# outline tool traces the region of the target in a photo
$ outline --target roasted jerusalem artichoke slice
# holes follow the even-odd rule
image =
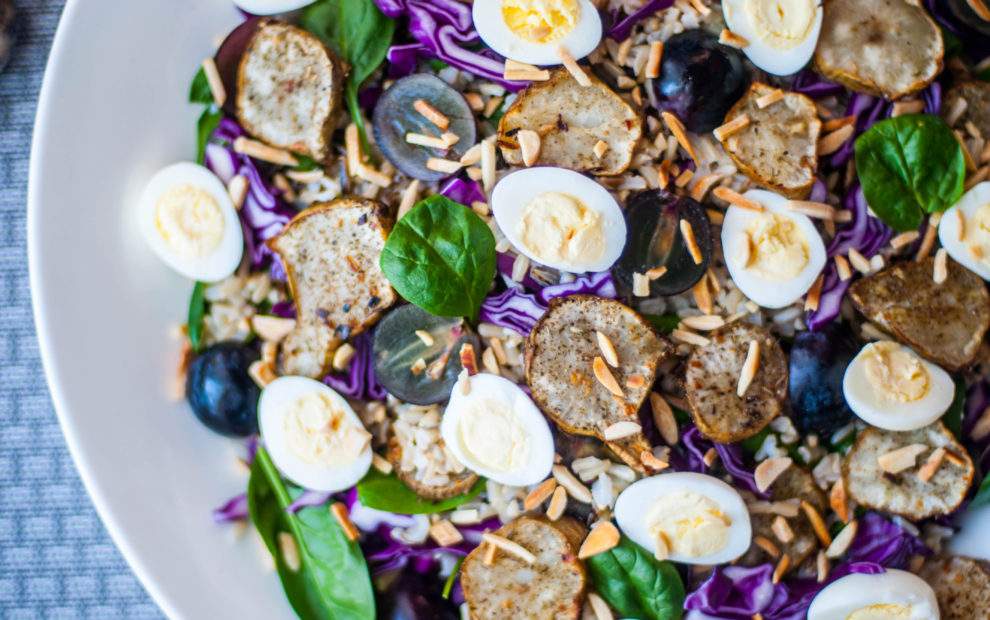
[[[929,85],[942,70],[944,51],[944,42],[939,28],[917,0],[829,0],[825,2],[822,28],[814,59],[815,66],[825,77],[858,91],[891,99],[897,99],[918,91]]]
[[[934,258],[929,258],[919,263],[911,261],[899,262],[884,271],[861,279],[850,287],[849,296],[856,308],[867,317],[925,358],[954,372],[966,369],[974,362],[990,322],[990,297],[981,278],[953,261],[948,260],[948,278],[939,285],[933,280]]]
[[[506,618],[517,620],[575,620],[580,617],[585,594],[586,582],[585,568],[576,555],[587,530],[577,521],[567,515],[553,522],[546,518],[522,517],[496,530],[494,534],[520,546],[526,552],[536,557],[533,563],[511,552],[496,547],[492,562],[486,563],[485,558],[489,551],[490,543],[484,543],[473,550],[464,561],[461,570],[461,581],[465,598],[473,620],[502,620]]]
[[[651,325],[630,308],[617,301],[588,295],[575,295],[551,300],[548,310],[531,331],[526,348],[526,376],[534,402],[566,432],[594,436],[606,441],[606,429],[620,422],[639,423],[638,412],[649,392],[656,376],[658,364],[672,352],[673,346],[655,331]],[[609,446],[623,460],[640,471],[649,471],[650,467],[643,462],[643,452],[650,452],[653,448],[640,431],[608,442]],[[614,350],[617,366],[609,365],[598,336],[600,332]],[[609,377],[614,381],[611,391],[604,383]]]
[[[512,165],[523,165],[522,151],[516,137],[520,130],[533,130],[541,136],[541,147],[537,165],[551,165],[599,175],[619,175],[630,165],[634,149],[642,134],[642,124],[638,114],[607,86],[591,74],[591,86],[583,87],[564,69],[557,69],[548,81],[534,82],[521,93],[503,116],[499,124],[498,142],[505,160]],[[604,141],[608,148],[601,157],[595,153],[598,141]]]
[[[806,199],[815,181],[818,161],[817,146],[821,125],[814,102],[806,96],[787,91],[780,100],[762,108],[757,103],[760,98],[774,92],[775,88],[759,83],[753,83],[747,93],[728,113],[725,120],[726,124],[746,115],[750,121],[739,130],[720,138],[724,147],[743,173],[765,187],[793,199]]]
[[[243,54],[239,68],[236,104],[238,120],[249,133],[270,145],[325,161],[330,155],[330,143],[340,102],[346,64],[315,36],[299,28],[277,20],[264,19]]]
[[[986,619],[990,609],[990,562],[959,555],[941,554],[926,560],[919,574],[934,590],[939,604],[940,620],[961,620]]]
[[[954,119],[953,127],[964,128],[968,122],[972,123],[983,137],[990,137],[990,83],[978,80],[965,80],[952,87],[946,95],[942,110],[942,117],[950,120],[958,106],[963,106],[963,112]],[[966,104],[960,103],[962,99]]]
[[[394,223],[385,206],[377,201],[350,197],[314,205],[298,214],[279,235],[268,241],[269,247],[278,253],[286,269],[297,314],[297,325],[281,344],[279,365],[283,374],[322,378],[331,370],[333,353],[342,342],[373,324],[398,297],[379,267],[379,256]]]

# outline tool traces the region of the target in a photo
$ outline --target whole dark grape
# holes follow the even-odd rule
[[[742,52],[720,44],[715,36],[699,29],[686,31],[671,38],[665,44],[658,78],[651,81],[651,101],[659,111],[669,111],[679,118],[688,130],[699,133],[707,132],[722,124],[729,109],[744,95],[750,84],[750,77],[744,65]]]
[[[260,389],[247,372],[250,364],[259,358],[257,348],[237,342],[222,342],[205,350],[196,358],[187,371],[186,396],[196,416],[205,426],[222,435],[233,437],[248,436],[258,431],[257,410]]]
[[[798,429],[806,433],[831,433],[849,422],[852,418],[852,414],[845,400],[842,384],[846,368],[857,353],[857,346],[849,330],[837,322],[824,325],[818,332],[801,332],[795,336],[790,353],[789,383],[793,420]]]

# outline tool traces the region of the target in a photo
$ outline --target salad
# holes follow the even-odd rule
[[[164,262],[194,282],[176,391],[206,428],[242,443],[247,489],[214,511],[216,522],[256,533],[299,618],[763,619],[969,619],[990,617],[990,562],[945,551],[958,515],[990,501],[990,349],[985,344],[990,304],[990,7],[982,0],[457,0],[235,0],[245,17],[194,75],[189,100],[200,107],[197,152],[152,177],[138,205],[142,234]]]

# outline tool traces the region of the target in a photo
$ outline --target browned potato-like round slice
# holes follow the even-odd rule
[[[239,68],[236,102],[238,120],[250,134],[273,146],[310,156],[323,162],[330,156],[330,144],[340,102],[346,64],[328,47],[312,34],[279,20],[264,19],[244,52]]]
[[[973,478],[974,466],[966,451],[939,420],[931,425],[913,431],[897,432],[871,427],[859,433],[855,443],[843,460],[842,473],[848,495],[860,505],[900,515],[911,520],[919,520],[950,513],[962,502]],[[881,468],[878,458],[895,450],[913,444],[921,444],[927,447],[916,457],[915,466],[896,473],[890,473]],[[953,456],[943,460],[934,475],[926,482],[918,476],[919,469],[937,448],[943,448]],[[959,460],[962,464],[957,464],[952,460]]]
[[[490,565],[484,564],[489,544],[484,543],[472,551],[464,561],[461,570],[461,581],[465,598],[473,620],[575,620],[580,617],[585,594],[586,577],[584,566],[577,558],[577,551],[585,534],[585,528],[573,518],[565,516],[553,523],[544,517],[522,517],[502,527],[493,533],[520,545],[537,558],[533,564],[507,551],[498,548]]]
[[[944,47],[942,35],[937,25],[920,5],[919,0],[828,0],[825,4],[821,33],[814,57],[815,66],[825,77],[858,91],[891,99],[897,99],[920,90],[930,84],[942,70]]]
[[[974,362],[990,323],[990,297],[981,278],[952,260],[948,260],[948,277],[942,284],[936,284],[933,279],[934,259],[929,258],[919,263],[911,261],[900,262],[881,272],[858,280],[849,288],[849,297],[859,311],[924,357],[954,372],[966,369]]]
[[[963,113],[955,121],[953,127],[964,128],[967,122],[972,122],[984,137],[990,137],[990,83],[978,80],[965,80],[952,87],[946,95],[942,110],[943,118],[947,118],[959,104],[959,100],[966,101]]]
[[[629,307],[617,301],[588,295],[575,295],[551,300],[548,310],[534,327],[527,342],[526,357],[526,376],[534,402],[564,430],[570,433],[595,436],[605,441],[605,430],[618,422],[638,422],[638,411],[648,395],[656,375],[658,363],[672,351],[672,345],[655,331],[651,325]],[[611,442],[610,447],[628,464],[644,472],[640,454],[653,448],[640,432]],[[606,369],[621,391],[621,396],[609,390],[596,375],[595,358],[605,359],[598,337],[600,332],[614,347],[619,366]]]
[[[788,363],[776,339],[764,328],[737,321],[711,334],[709,344],[696,348],[688,359],[684,382],[684,387],[691,409],[691,416],[703,436],[720,443],[729,443],[742,440],[759,432],[775,417],[781,413],[788,386]],[[752,341],[758,342],[759,351],[757,368],[752,380],[742,397],[737,395],[737,387]]]
[[[759,98],[777,89],[760,83],[753,83],[747,93],[726,115],[726,123],[746,114],[751,120],[745,127],[720,139],[726,150],[744,174],[769,189],[794,199],[806,199],[814,183],[817,166],[817,143],[821,126],[814,102],[804,95],[787,91],[782,99],[761,109],[757,103]]]
[[[934,590],[938,601],[940,612],[940,620],[970,620],[989,617],[990,609],[990,562],[964,556],[943,554],[927,560],[919,574]]]
[[[553,72],[549,81],[534,82],[523,91],[505,113],[499,124],[498,141],[505,161],[512,165],[523,165],[523,157],[516,135],[522,129],[535,131],[541,136],[541,150],[536,165],[550,165],[601,175],[617,175],[625,171],[630,164],[634,149],[642,134],[642,125],[639,115],[606,85],[590,73],[591,86],[583,87],[563,68]],[[602,140],[609,147],[600,158],[595,153],[595,146]]]
[[[460,473],[449,473],[442,476],[433,475],[434,479],[443,479],[442,483],[432,479],[426,479],[423,472],[415,468],[403,469],[403,449],[399,440],[394,436],[388,443],[387,457],[393,466],[398,478],[419,496],[431,500],[442,500],[469,492],[478,479],[477,475],[464,467]]]
[[[819,539],[805,513],[801,511],[796,518],[788,518],[787,522],[795,538],[786,543],[780,540],[774,532],[772,526],[778,515],[765,513],[753,513],[751,518],[754,537],[761,536],[772,542],[783,553],[790,557],[790,566],[797,567],[819,548]],[[807,469],[793,464],[775,480],[771,488],[771,501],[796,501],[804,500],[811,504],[819,513],[824,515],[828,505],[825,495]],[[751,566],[780,560],[754,542],[748,551],[738,562],[743,565]]]

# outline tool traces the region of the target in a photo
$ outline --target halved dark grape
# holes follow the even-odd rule
[[[664,45],[659,78],[651,80],[647,90],[652,104],[660,111],[669,111],[679,118],[688,130],[700,133],[707,132],[722,124],[730,108],[744,95],[750,84],[750,76],[743,62],[743,55],[739,50],[719,44],[717,37],[701,29],[691,29],[670,38]]]
[[[667,296],[680,293],[694,286],[705,274],[711,259],[713,245],[711,224],[707,211],[698,202],[687,196],[678,196],[662,190],[648,190],[635,195],[628,201],[625,215],[627,222],[627,241],[622,255],[613,269],[615,276],[628,287],[633,287],[633,273],[644,274],[653,268],[666,267],[666,274],[650,282],[650,296]],[[702,256],[700,264],[695,262],[684,240],[680,225],[682,219],[689,222]]]
[[[425,181],[439,181],[450,174],[433,170],[425,166],[430,157],[436,157],[457,160],[476,142],[476,126],[474,116],[463,96],[440,78],[429,74],[413,74],[397,81],[382,94],[373,112],[374,134],[377,145],[393,165],[408,176]],[[447,150],[411,144],[406,141],[407,134],[414,133],[438,137],[444,132],[414,108],[416,100],[424,100],[445,115],[451,122],[446,131],[459,135],[459,141]]]
[[[796,335],[791,347],[789,368],[790,396],[794,423],[801,432],[830,433],[851,421],[852,414],[845,400],[842,386],[845,369],[859,350],[849,330],[835,322],[824,325],[818,332],[801,332]]]
[[[446,400],[462,368],[459,352],[463,343],[471,343],[478,352],[480,345],[477,335],[458,318],[445,318],[433,316],[415,305],[409,304],[394,309],[380,321],[375,330],[372,344],[374,373],[378,382],[392,394],[404,402],[422,405],[438,403]],[[432,340],[432,344],[428,344],[417,335],[417,331],[427,332]],[[425,360],[426,368],[413,371],[419,359]]]
[[[258,432],[257,405],[261,390],[248,373],[249,365],[260,357],[257,347],[239,342],[221,342],[203,351],[188,367],[186,381],[186,397],[197,418],[206,426],[218,434],[231,437],[244,437]]]
[[[223,108],[228,114],[236,115],[236,98],[238,82],[238,74],[241,60],[247,47],[260,25],[262,18],[258,17],[251,17],[242,23],[228,34],[218,49],[214,59],[227,96]]]

